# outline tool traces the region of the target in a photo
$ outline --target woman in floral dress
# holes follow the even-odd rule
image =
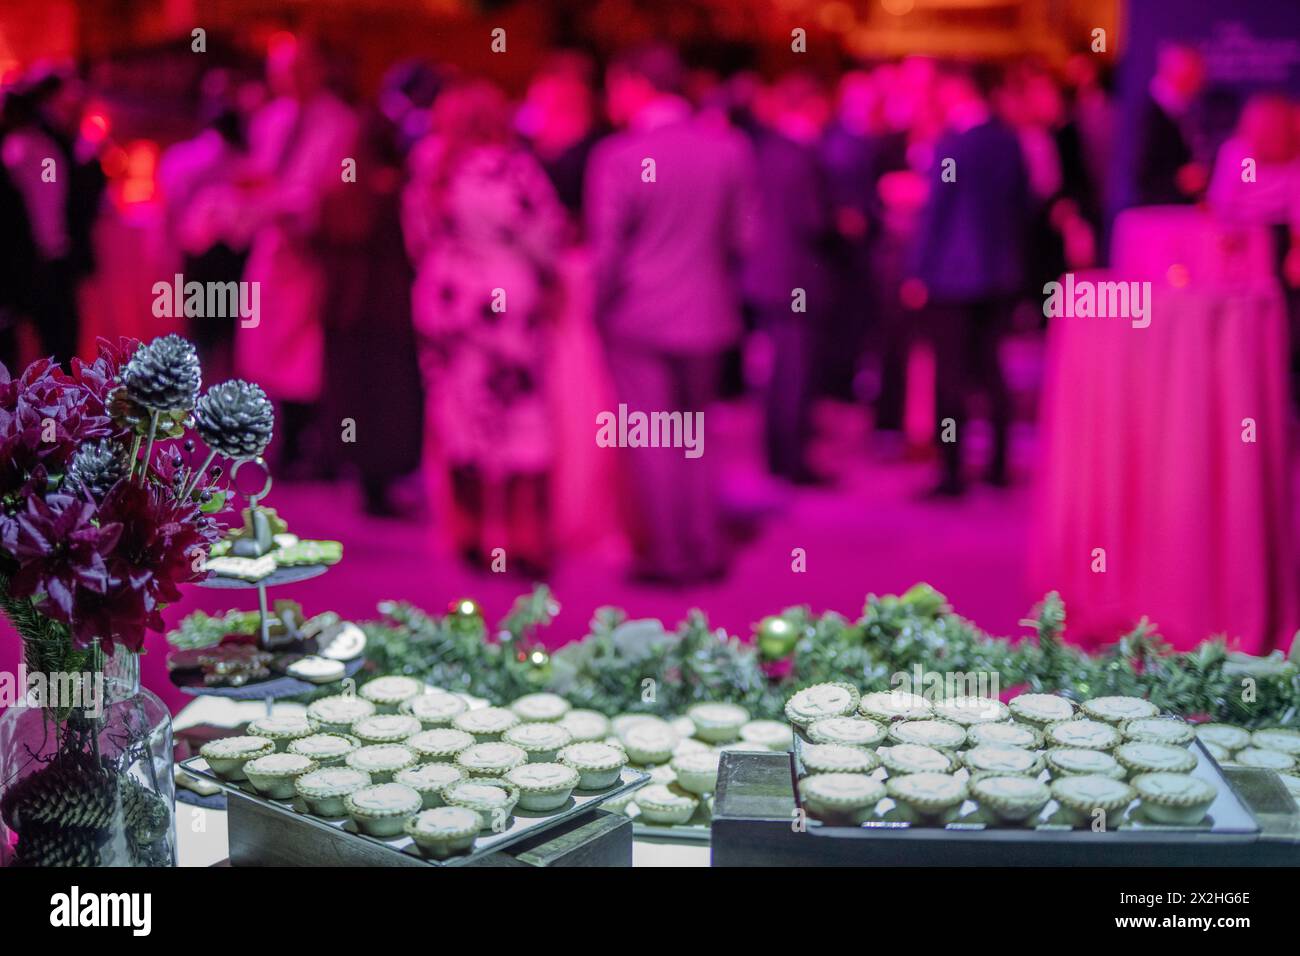
[[[529,572],[543,569],[549,560],[550,536],[546,524],[553,445],[544,385],[554,268],[568,224],[552,186],[538,162],[513,139],[507,101],[495,87],[477,80],[444,92],[435,103],[431,133],[411,154],[411,179],[403,199],[406,242],[417,272],[413,290],[413,316],[427,400],[427,441],[447,468],[453,504],[452,533],[459,551],[475,564],[484,561],[489,551],[507,541],[507,570]]]

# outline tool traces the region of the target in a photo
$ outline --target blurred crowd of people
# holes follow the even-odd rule
[[[902,430],[909,351],[922,338],[934,349],[936,426],[964,434],[973,395],[983,393],[993,438],[983,477],[996,486],[1012,481],[1007,438],[1013,408],[998,351],[1006,333],[1042,323],[1042,285],[1064,271],[1100,264],[1114,191],[1115,110],[1106,69],[1093,54],[1073,55],[1060,71],[1031,59],[1000,66],[910,58],[851,69],[832,81],[799,71],[772,78],[685,68],[671,48],[655,46],[618,53],[601,70],[585,53],[556,52],[514,103],[493,83],[415,61],[393,66],[373,102],[348,102],[331,80],[332,59],[310,38],[280,37],[270,50],[265,83],[215,70],[202,83],[199,133],[165,150],[158,176],[169,238],[183,256],[186,281],[260,281],[264,319],[256,330],[208,316],[192,330],[208,361],[262,384],[279,406],[278,473],[330,478],[343,463],[356,467],[372,514],[399,514],[393,483],[435,452],[452,504],[447,526],[465,558],[485,562],[485,529],[504,527],[514,568],[541,572],[554,557],[551,473],[562,449],[548,392],[590,386],[553,375],[558,316],[584,309],[599,335],[615,399],[638,411],[696,411],[747,388],[765,393],[765,459],[772,475],[797,485],[826,481],[809,459],[814,403],[821,396],[869,405],[877,433]],[[72,74],[26,78],[7,93],[0,131],[4,314],[34,318],[43,350],[66,360],[77,343],[76,283],[93,269],[90,235],[105,180],[78,134],[80,89]],[[1205,202],[1225,216],[1275,228],[1280,275],[1299,285],[1300,161],[1296,104],[1278,93],[1254,97],[1215,162],[1195,125],[1205,66],[1193,48],[1163,46],[1141,123],[1136,182],[1140,204]],[[669,583],[721,575],[727,560],[711,466],[672,449],[640,448],[624,470],[639,576]],[[956,497],[969,485],[964,443],[939,437],[941,468],[933,494]],[[40,159],[60,156],[69,173],[46,189]],[[1259,162],[1258,183],[1246,188],[1239,172],[1244,156]],[[365,441],[338,441],[345,420]]]

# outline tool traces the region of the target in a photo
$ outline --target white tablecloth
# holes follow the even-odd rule
[[[1186,650],[1219,633],[1252,655],[1287,647],[1298,625],[1297,570],[1293,557],[1289,439],[1292,413],[1287,386],[1288,334],[1284,298],[1269,266],[1270,243],[1264,230],[1227,227],[1192,208],[1153,207],[1128,211],[1117,221],[1114,258],[1109,272],[1080,274],[1080,281],[1150,282],[1149,326],[1134,328],[1130,317],[1050,319],[1030,582],[1036,594],[1056,588],[1066,600],[1068,635],[1088,645],[1109,644],[1147,615],[1176,649]]]

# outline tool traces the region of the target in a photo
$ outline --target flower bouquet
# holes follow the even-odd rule
[[[15,680],[9,674],[11,707],[0,718],[0,863],[24,865],[171,865],[175,856],[170,715],[160,699],[139,686],[138,658],[147,631],[163,631],[162,609],[181,596],[180,585],[199,578],[208,549],[220,536],[227,502],[215,456],[256,457],[272,438],[273,409],[261,389],[243,382],[227,382],[200,396],[201,371],[194,347],[171,334],[144,345],[135,340],[102,341],[93,363],[72,359],[70,374],[48,359],[34,362],[16,379],[0,364],[0,606],[21,636],[25,655]],[[196,457],[192,426],[210,449],[201,467],[186,466]]]

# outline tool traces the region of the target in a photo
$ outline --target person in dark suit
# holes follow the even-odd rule
[[[933,493],[958,496],[965,490],[961,470],[961,447],[967,415],[967,393],[977,388],[987,394],[991,407],[994,448],[987,479],[998,486],[1008,481],[1007,440],[1011,404],[999,359],[999,344],[1009,308],[1022,283],[1029,204],[1026,170],[1017,136],[991,113],[988,96],[995,80],[989,69],[957,65],[945,67],[938,87],[946,115],[946,130],[936,144],[929,193],[918,236],[912,284],[920,286],[935,347],[937,429],[942,455],[942,476]]]
[[[760,126],[754,137],[755,163],[762,174],[757,187],[757,225],[745,264],[743,279],[745,298],[773,345],[773,360],[766,405],[766,451],[769,471],[798,485],[817,481],[804,456],[809,437],[814,387],[813,376],[820,336],[832,311],[833,284],[827,261],[832,230],[828,192],[815,144],[821,131],[824,100],[814,80],[800,74],[790,74],[763,90],[759,97]],[[851,352],[855,343],[844,342],[840,348]]]
[[[410,319],[413,271],[405,253],[400,210],[403,161],[398,127],[376,107],[363,110],[351,155],[368,174],[356,183],[340,184],[326,193],[321,204],[323,226],[317,245],[325,268],[327,295],[323,310],[326,366],[332,379],[324,400],[330,425],[354,420],[358,440],[342,442],[339,458],[356,466],[366,514],[377,517],[400,517],[405,509],[393,496],[395,484],[420,466],[423,403],[415,332]]]
[[[1191,112],[1204,85],[1205,71],[1201,54],[1194,47],[1169,42],[1158,50],[1157,71],[1151,82],[1140,122],[1136,176],[1138,205],[1185,204],[1195,202],[1204,190],[1208,180],[1207,168],[1195,158],[1188,130]]]
[[[32,281],[38,255],[31,222],[23,195],[11,177],[7,166],[0,160],[0,222],[6,225],[0,232],[0,364],[11,370],[19,368],[18,325],[31,313],[34,296]],[[6,136],[25,106],[18,94],[10,91],[0,103],[0,156],[3,156]]]
[[[906,168],[906,143],[904,134],[887,129],[884,113],[885,92],[879,80],[867,73],[855,71],[845,74],[839,82],[837,112],[825,131],[820,150],[831,207],[831,216],[836,238],[830,259],[835,287],[833,316],[826,322],[816,355],[822,393],[847,401],[869,397],[874,399],[876,427],[896,429],[901,426],[902,408],[902,377],[891,368],[904,360],[898,357],[903,341],[884,294],[883,263],[889,254],[881,246],[884,212],[878,184],[885,173]],[[873,395],[864,395],[863,382],[880,382]],[[868,379],[859,375],[865,368],[872,370]]]
[[[35,246],[28,306],[44,353],[65,364],[76,354],[80,333],[78,288],[95,270],[92,232],[107,182],[98,158],[96,144],[79,135],[85,92],[80,78],[72,71],[59,68],[41,68],[26,81],[20,99],[14,103],[2,158],[9,179],[22,197]],[[58,175],[47,181],[45,164],[51,160]]]
[[[628,52],[609,66],[606,88],[611,121],[626,128],[597,144],[589,162],[584,210],[593,259],[596,320],[602,334],[619,400],[631,411],[701,413],[719,394],[723,355],[741,336],[738,275],[752,195],[752,158],[745,138],[730,128],[697,118],[680,94],[681,68],[672,50],[656,47]],[[629,468],[639,529],[635,575],[662,583],[684,583],[721,575],[726,564],[710,457],[685,458],[683,448],[641,448],[629,450]]]

